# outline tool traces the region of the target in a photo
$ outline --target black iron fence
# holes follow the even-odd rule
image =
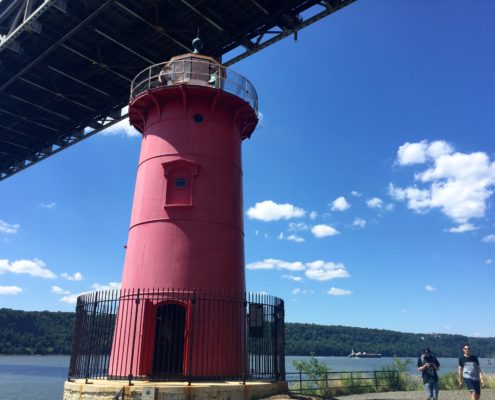
[[[399,390],[400,382],[398,371],[388,370],[381,370],[379,371],[347,371],[343,372],[333,371],[323,372],[307,375],[302,372],[292,373],[286,373],[286,378],[290,392],[301,394],[312,394],[327,397],[356,394],[360,393],[383,392]]]
[[[69,379],[126,379],[131,383],[133,379],[160,380],[182,380],[190,382],[194,380],[281,380],[285,379],[284,328],[284,303],[280,298],[254,293],[242,294],[208,291],[124,289],[104,292],[96,292],[80,296],[77,303],[75,327],[69,371]]]

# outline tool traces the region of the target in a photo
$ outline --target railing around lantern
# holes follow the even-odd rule
[[[175,290],[142,290],[125,289],[87,294],[78,298],[68,379],[105,379],[128,380],[130,385],[133,379],[150,380],[202,381],[209,380],[285,380],[284,329],[284,302],[279,298],[257,293],[240,294],[223,292]]]
[[[209,87],[223,90],[236,96],[244,100],[258,113],[258,98],[256,90],[249,80],[232,70],[226,68],[220,64],[205,60],[191,58],[187,58],[153,65],[143,70],[135,77],[131,84],[130,101],[146,91],[160,87],[176,85],[192,85]]]

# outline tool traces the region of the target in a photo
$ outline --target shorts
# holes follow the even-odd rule
[[[475,380],[468,378],[463,378],[464,382],[465,383],[467,388],[470,392],[474,392],[479,395],[481,393],[480,382],[479,380]]]

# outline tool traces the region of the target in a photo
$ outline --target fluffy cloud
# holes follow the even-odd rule
[[[121,287],[121,283],[119,282],[109,282],[108,284],[104,285],[102,285],[98,283],[96,283],[92,285],[92,289],[96,291],[116,290],[119,290]]]
[[[58,300],[69,304],[76,304],[78,296],[84,295],[90,293],[89,291],[86,291],[75,294],[71,294],[71,293],[60,288],[55,286],[52,287],[52,292],[59,294],[66,294]],[[117,282],[111,282],[107,285],[103,285],[96,283],[91,286],[94,291],[118,290],[121,288],[121,283]]]
[[[0,219],[0,233],[11,234],[15,234],[19,232],[20,226],[19,224],[10,224]]]
[[[428,284],[424,286],[424,289],[429,292],[433,292],[438,290],[438,289]]]
[[[264,221],[272,221],[284,219],[286,220],[288,219],[302,217],[305,215],[305,211],[302,209],[294,206],[290,204],[278,204],[270,200],[267,200],[262,202],[256,203],[254,207],[250,207],[247,212],[248,218]]]
[[[357,191],[352,191],[351,193],[354,197],[358,197],[362,196],[362,193],[361,193]]]
[[[342,263],[325,262],[321,260],[316,261],[308,263],[307,262],[306,267],[305,275],[310,279],[321,281],[325,281],[334,279],[339,278],[346,278],[350,276]]]
[[[482,241],[488,243],[495,243],[495,234],[492,234],[488,235],[484,237],[483,237]]]
[[[422,164],[431,159],[435,159],[447,154],[453,153],[453,148],[447,143],[443,141],[435,141],[430,143],[426,141],[422,141],[417,143],[411,143],[407,142],[398,149],[396,162],[400,165],[405,165]]]
[[[305,242],[305,239],[301,237],[294,234],[288,235],[283,234],[285,233],[280,233],[278,237],[279,240],[283,240],[292,241],[299,243]]]
[[[134,128],[130,125],[128,117],[122,120],[107,128],[100,132],[101,135],[107,136],[111,136],[120,135],[130,137],[137,137],[142,135]]]
[[[52,286],[51,291],[53,293],[61,295],[69,295],[70,293],[70,291],[65,290],[57,286]]]
[[[470,223],[464,223],[457,226],[458,227],[453,227],[449,229],[448,228],[448,232],[453,233],[462,233],[472,231],[477,229],[477,227]]]
[[[487,259],[486,261],[485,259],[485,264],[489,265],[493,263],[494,262],[493,259]]]
[[[61,274],[61,278],[62,277],[67,280],[72,281],[79,281],[84,280],[84,279],[83,275],[79,272],[77,272],[73,275],[66,273],[65,272]]]
[[[406,202],[408,208],[418,213],[425,213],[435,208],[439,209],[459,227],[449,230],[454,233],[466,232],[475,228],[468,222],[474,218],[482,218],[485,214],[488,198],[492,195],[495,182],[495,162],[490,161],[489,157],[483,152],[465,153],[456,152],[448,143],[441,141],[429,142],[423,141],[418,143],[407,143],[399,148],[397,159],[398,165],[427,164],[427,169],[415,174],[416,185],[412,185],[404,188],[397,187],[393,184],[389,184],[389,194],[396,200]]]
[[[1,286],[0,284],[0,295],[16,295],[22,292],[23,290],[22,288],[15,286]]]
[[[318,214],[316,211],[311,211],[309,215],[309,216],[311,220],[315,220],[317,218]]]
[[[352,225],[352,226],[360,228],[364,228],[366,225],[366,220],[356,217],[353,222]]]
[[[294,271],[301,271],[305,269],[303,263],[299,262],[289,262],[281,260],[275,259],[265,259],[265,260],[248,264],[247,263],[246,268],[251,270],[268,269],[278,269]]]
[[[344,264],[320,260],[304,263],[298,261],[296,262],[291,262],[275,259],[268,259],[248,264],[246,268],[250,270],[269,270],[274,269],[296,271],[304,271],[306,277],[313,280],[324,281],[340,278],[347,278],[350,276],[346,269]],[[290,279],[292,278],[286,278],[291,275],[284,275],[285,278]],[[297,281],[299,279],[291,279]]]
[[[351,295],[353,291],[331,287],[326,293],[334,296]]]
[[[324,237],[338,235],[339,233],[337,230],[329,225],[321,224],[319,224],[312,227],[311,231],[315,237],[319,238],[323,238]]]
[[[5,259],[0,259],[0,274],[8,272],[12,273],[21,274],[25,274],[29,275],[33,277],[38,277],[46,279],[53,279],[57,277],[53,272],[46,268],[46,264],[42,261],[37,259],[29,260],[19,260],[11,262]]]
[[[373,197],[373,198],[367,200],[366,203],[369,208],[380,209],[382,209],[384,205],[383,200],[377,197]]]
[[[344,211],[350,208],[351,206],[343,196],[341,196],[334,200],[331,205],[331,210],[334,211]]]

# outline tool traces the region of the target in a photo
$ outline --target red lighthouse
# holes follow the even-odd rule
[[[263,294],[245,292],[241,142],[251,135],[257,123],[257,95],[251,83],[245,78],[226,68],[213,58],[201,55],[196,51],[143,70],[132,82],[129,110],[130,123],[143,134],[121,291],[87,293],[78,298],[69,377],[79,379],[66,382],[65,393],[94,394],[98,398],[120,386],[120,393],[150,399],[171,394],[177,399],[204,398],[231,399],[260,398],[286,390],[284,348],[284,300]],[[195,39],[192,46],[199,47],[200,39]],[[122,380],[129,380],[123,388]],[[203,382],[195,386],[192,381]]]
[[[249,81],[224,67],[214,59],[195,52],[176,57],[165,63],[148,68],[136,77],[132,85],[129,112],[130,123],[143,134],[122,284],[123,293],[132,293],[140,307],[130,312],[119,310],[119,326],[125,326],[124,315],[134,327],[133,336],[116,331],[113,347],[114,354],[121,354],[123,349],[132,347],[136,352],[112,358],[110,371],[129,370],[133,376],[193,375],[198,376],[242,376],[246,372],[247,353],[244,342],[246,313],[244,295],[245,290],[241,147],[242,140],[249,137],[257,124],[257,99],[255,90]],[[197,296],[203,296],[203,306],[192,308]],[[142,299],[143,289],[147,295]]]
[[[130,123],[143,135],[122,284],[122,288],[162,288],[171,287],[184,289],[245,290],[241,147],[242,140],[249,137],[257,124],[257,101],[255,89],[245,78],[227,70],[213,58],[195,54],[185,54],[143,72],[134,80],[129,110]]]

